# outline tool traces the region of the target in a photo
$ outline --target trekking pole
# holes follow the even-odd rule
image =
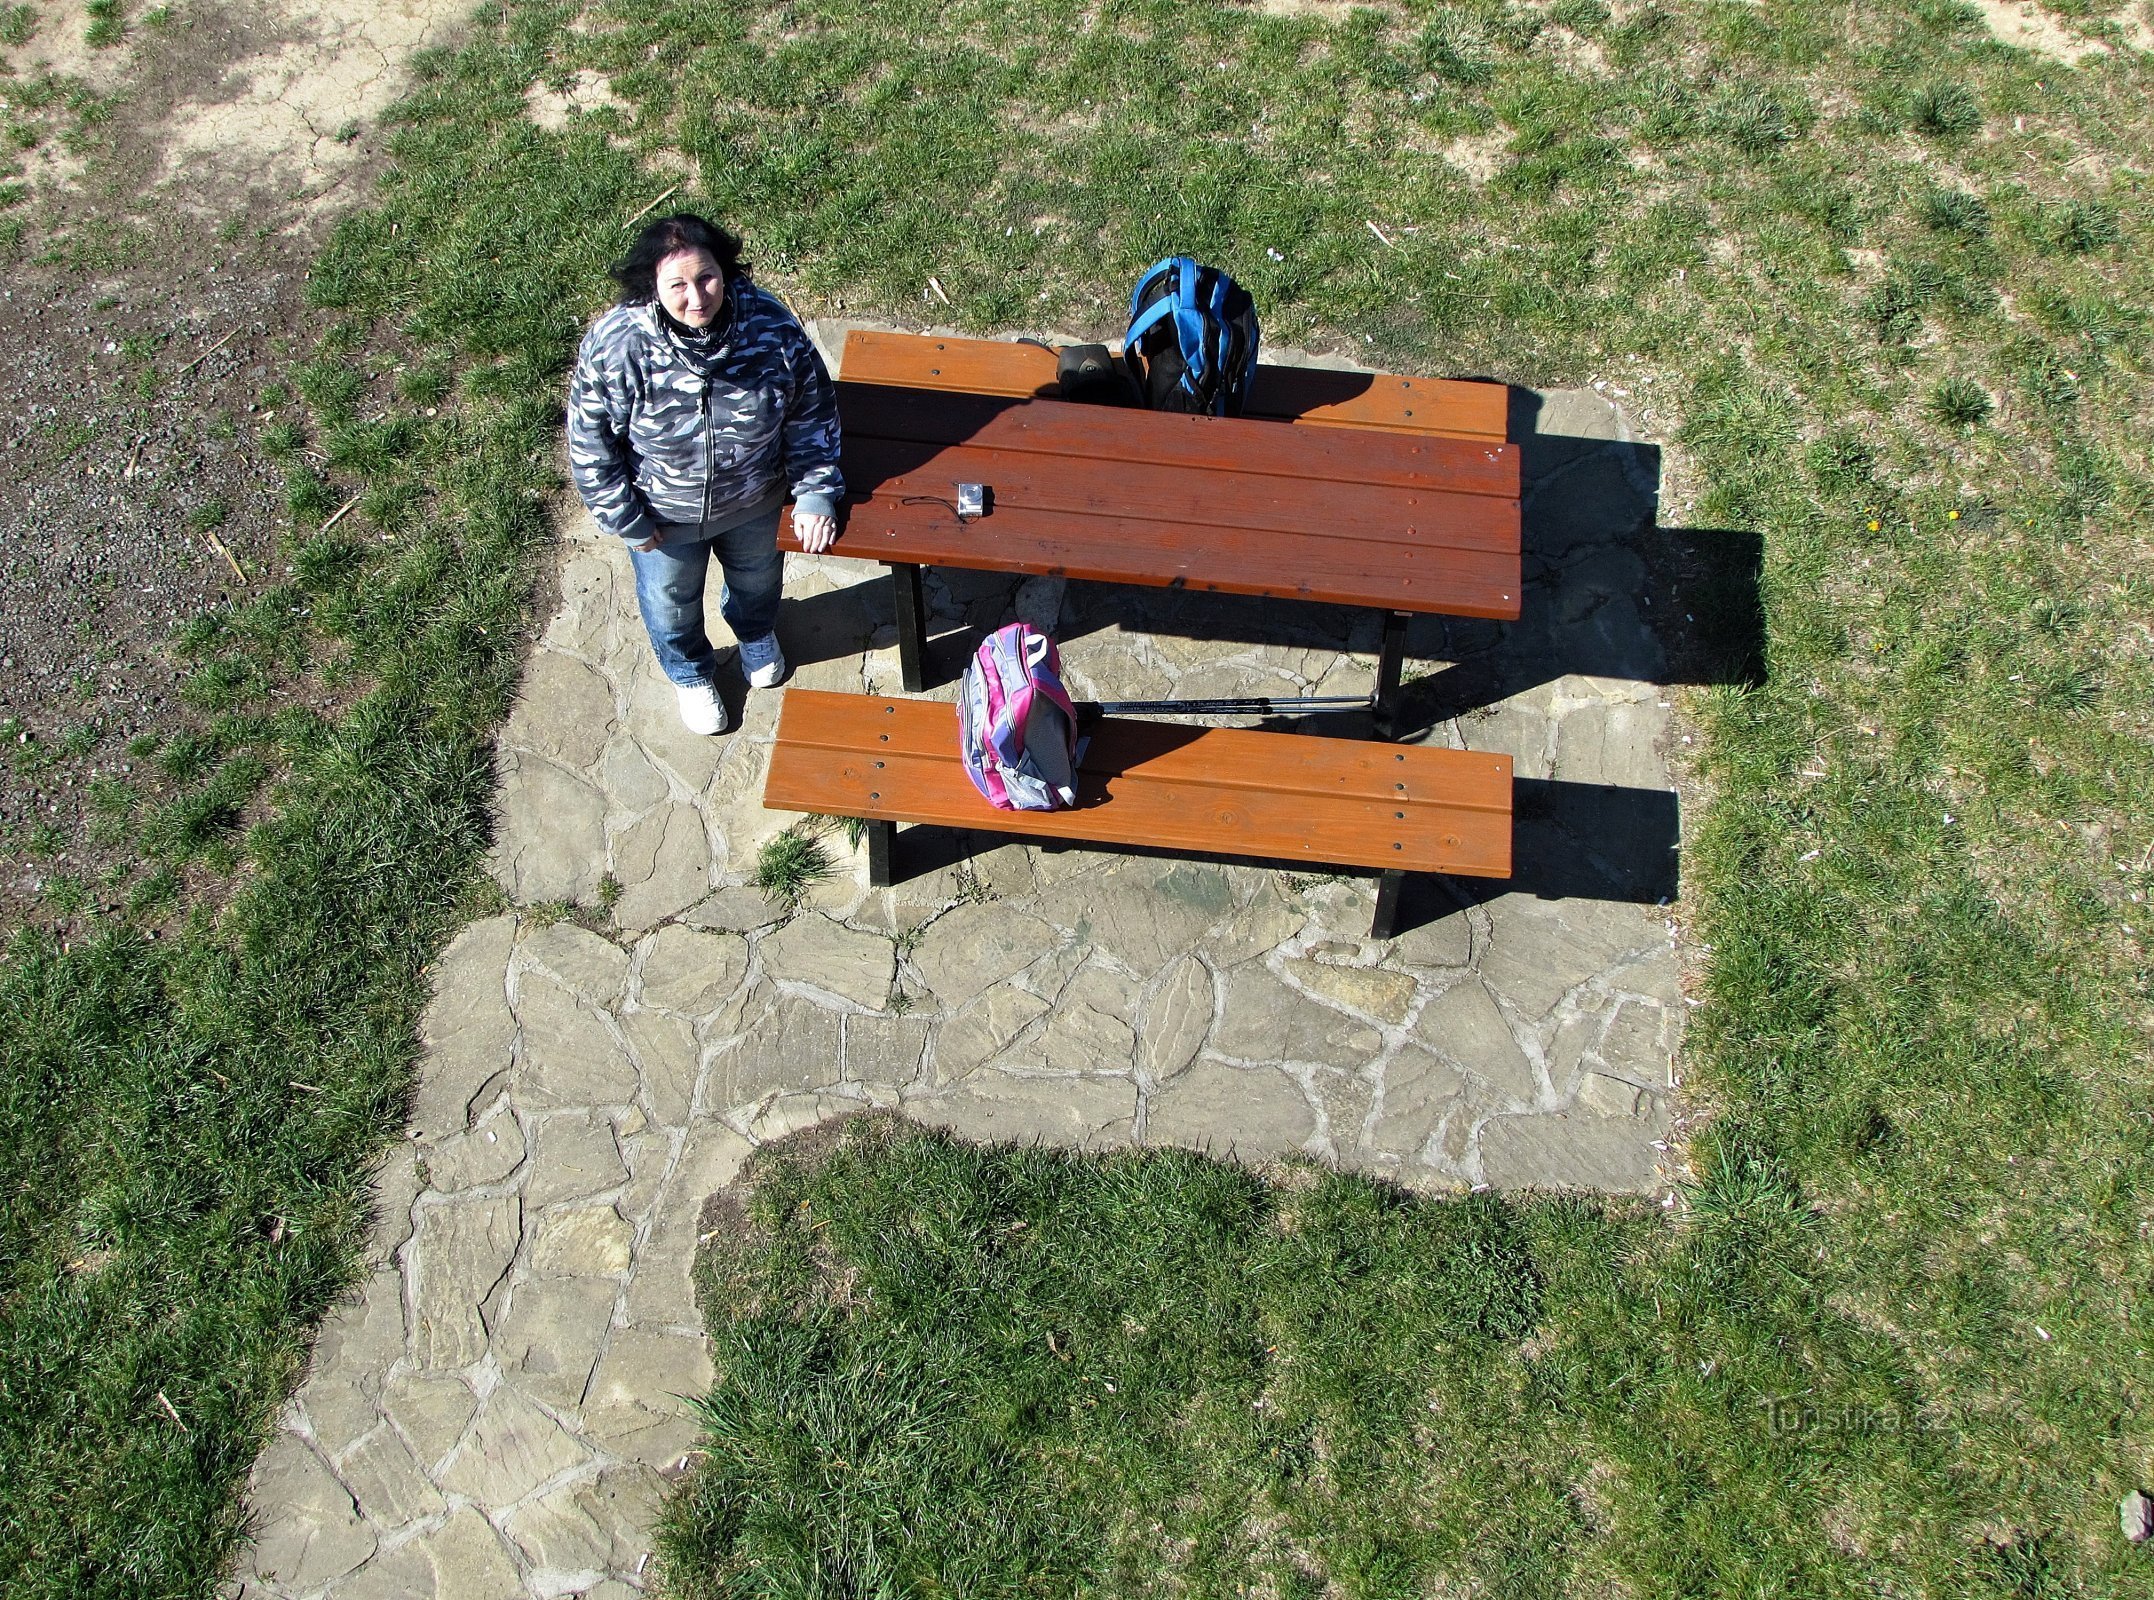
[[[1095,715],[1273,715],[1292,711],[1367,708],[1372,702],[1368,696],[1289,698],[1258,697],[1174,700],[1079,702],[1080,711]]]

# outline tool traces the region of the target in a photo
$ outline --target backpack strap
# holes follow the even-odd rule
[[[1136,320],[1145,294],[1154,281],[1171,268],[1182,258],[1168,257],[1157,262],[1141,276],[1132,292],[1129,317],[1132,322]]]

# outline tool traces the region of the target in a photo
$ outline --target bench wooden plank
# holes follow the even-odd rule
[[[1245,415],[1318,427],[1368,429],[1496,441],[1507,438],[1508,394],[1504,384],[1360,373],[1259,363]],[[1026,343],[855,330],[848,334],[841,357],[841,376],[854,381],[1018,397],[1056,394],[1054,352]]]
[[[945,702],[895,700],[794,689],[786,691],[763,799],[772,808],[1055,838],[1336,865],[1502,878],[1511,873],[1510,757],[1490,753],[1389,746],[1301,735],[1103,719],[1093,731],[1082,761],[1077,808],[1057,813],[1003,812],[989,806],[967,780],[958,757],[955,707]]]

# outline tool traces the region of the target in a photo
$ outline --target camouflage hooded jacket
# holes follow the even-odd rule
[[[568,435],[571,471],[580,495],[600,527],[634,545],[654,537],[657,523],[701,523],[746,510],[791,489],[797,513],[833,515],[844,490],[839,468],[840,433],[834,388],[816,348],[784,305],[738,275],[729,281],[730,328],[705,379],[662,323],[655,303],[619,304],[602,315],[583,339],[568,395]]]

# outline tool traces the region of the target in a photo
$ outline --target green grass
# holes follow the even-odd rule
[[[323,464],[290,464],[289,582],[187,637],[198,731],[162,748],[172,794],[133,813],[157,864],[127,898],[177,931],[155,941],[118,916],[75,941],[20,935],[0,982],[0,1589],[40,1596],[208,1594],[237,1534],[237,1489],[324,1307],[353,1280],[366,1162],[399,1127],[426,961],[477,894],[491,732],[511,693],[569,360],[632,214],[665,186],[646,159],[687,155],[689,203],[744,231],[760,276],[803,309],[949,318],[977,332],[1113,331],[1129,281],[1170,249],[1219,260],[1253,289],[1271,340],[1352,349],[1389,369],[1612,385],[1671,453],[1663,523],[1761,533],[1766,679],[1700,690],[1683,898],[1702,951],[1685,1066],[1698,1182],[1675,1225],[1618,1206],[1518,1198],[1408,1204],[1349,1179],[1268,1185],[1190,1158],[1093,1162],[874,1140],[763,1191],[804,1196],[727,1269],[754,1293],[709,1302],[721,1358],[712,1456],[673,1509],[678,1581],[751,1593],[1113,1592],[2130,1595],[2154,1586],[2116,1534],[2116,1497],[2147,1476],[2149,980],[2144,941],[2154,795],[2147,638],[2148,66],[2125,55],[2069,69],[1995,46],[1964,4],[1403,5],[1315,17],[1226,5],[997,3],[704,7],[618,0],[576,29],[562,6],[492,5],[380,127],[390,163],[372,203],[343,222],[310,280],[331,332],[289,375]],[[526,89],[591,69],[626,103],[545,133],[523,117]],[[281,710],[284,686],[320,669],[354,697],[334,724]],[[94,127],[111,105],[45,79],[10,95]],[[1441,157],[1494,152],[1485,186]]]
[[[797,909],[815,885],[831,877],[836,868],[815,824],[795,824],[766,842],[759,850],[752,881],[772,902],[790,911]]]

